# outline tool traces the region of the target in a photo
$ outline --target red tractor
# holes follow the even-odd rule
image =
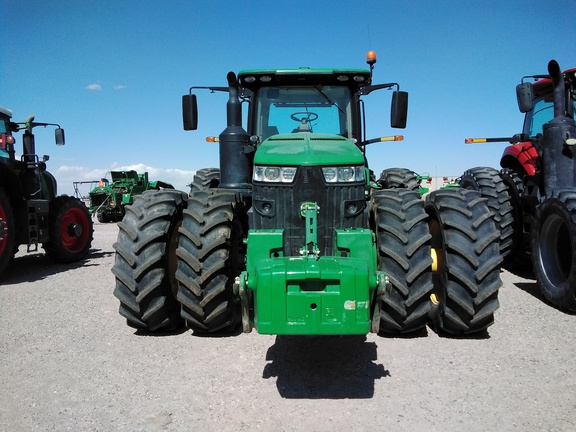
[[[488,199],[489,206],[495,212],[495,219],[500,228],[500,249],[508,268],[527,268],[531,263],[538,284],[543,295],[549,302],[562,309],[576,311],[576,67],[562,72],[557,62],[553,60],[548,63],[548,75],[525,76],[517,87],[517,98],[520,111],[526,114],[522,132],[510,138],[489,138],[467,139],[466,143],[487,142],[511,142],[502,155],[500,171],[487,167],[477,167],[466,171],[461,178],[460,187],[478,190]],[[535,79],[534,83],[523,81],[530,78]]]
[[[87,207],[76,198],[65,195],[57,196],[57,184],[53,175],[46,170],[47,154],[40,159],[36,154],[33,128],[37,127],[56,126],[55,136],[56,144],[64,145],[64,131],[58,124],[35,122],[32,115],[25,122],[15,123],[11,121],[12,111],[0,106],[0,274],[4,270],[17,251],[19,245],[26,244],[29,252],[38,251],[38,246],[42,245],[47,255],[58,262],[72,262],[85,258],[90,248],[93,235],[93,225]],[[22,131],[23,152],[20,158],[16,157],[14,132]]]

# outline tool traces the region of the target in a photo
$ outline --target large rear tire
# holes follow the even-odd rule
[[[392,189],[399,188],[414,191],[419,191],[419,183],[415,172],[405,168],[390,168],[382,171],[378,183],[381,185],[383,189]]]
[[[199,191],[209,189],[218,188],[220,181],[220,170],[217,168],[202,168],[204,169],[197,170],[194,176],[191,184],[189,184],[191,194],[195,191]]]
[[[183,322],[180,317],[180,305],[176,299],[177,285],[174,276],[176,269],[176,253],[178,228],[182,220],[182,212],[186,205],[187,195],[183,192],[165,189],[160,191],[151,190],[135,197],[132,205],[126,206],[126,214],[123,220],[118,223],[119,231],[117,241],[113,246],[116,252],[115,261],[112,271],[116,279],[114,294],[120,301],[119,314],[126,318],[128,326],[152,332],[160,330],[169,331],[182,327]]]
[[[241,314],[239,296],[233,292],[233,284],[244,268],[245,248],[244,241],[246,226],[243,214],[240,210],[241,205],[235,192],[218,189],[193,192],[189,197],[188,207],[183,214],[183,221],[179,236],[179,245],[177,250],[178,268],[176,275],[178,282],[178,299],[182,305],[182,315],[188,327],[198,333],[231,332],[240,321]]]
[[[78,261],[86,257],[90,248],[93,237],[93,223],[87,207],[77,198],[63,195],[53,199],[50,203],[49,208],[49,240],[42,245],[48,256],[58,262],[66,263]]]
[[[560,191],[546,198],[538,207],[532,236],[532,253],[534,270],[538,284],[542,293],[546,299],[559,308],[576,312],[576,190]]]
[[[9,200],[6,194],[2,188],[0,188],[0,274],[4,271],[9,261],[14,257],[15,243],[15,238],[16,230],[15,221]]]
[[[502,284],[500,277],[501,258],[498,245],[499,233],[485,199],[478,192],[459,188],[434,191],[426,199],[426,210],[429,215],[429,228],[432,235],[432,246],[437,256],[436,264],[437,268],[433,276],[435,294],[439,303],[438,311],[433,324],[437,330],[456,335],[477,333],[484,330],[494,322],[494,312],[499,308],[498,291]]]
[[[500,231],[499,242],[500,253],[504,257],[510,254],[513,247],[514,229],[514,209],[511,203],[511,198],[509,190],[507,186],[496,169],[489,167],[477,167],[465,171],[460,180],[459,185],[463,188],[479,191],[484,198],[487,198],[487,204],[490,210],[494,211],[494,219]]]
[[[380,332],[394,334],[418,331],[426,326],[433,305],[430,300],[430,294],[433,288],[431,268],[432,263],[430,242],[431,236],[428,231],[427,216],[419,193],[409,190],[393,189],[375,192],[372,198],[372,217],[373,229],[377,236],[378,254],[378,269],[388,276],[392,291],[385,294],[380,305]]]

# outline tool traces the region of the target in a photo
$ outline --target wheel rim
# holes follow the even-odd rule
[[[446,283],[445,266],[445,260],[444,251],[442,247],[443,242],[442,231],[439,221],[436,219],[432,219],[429,223],[429,230],[432,237],[431,242],[431,246],[436,255],[436,271],[433,271],[432,278],[433,279],[434,291],[440,300],[444,300],[443,289]]]
[[[547,277],[553,286],[558,286],[564,284],[568,279],[571,271],[572,261],[572,253],[573,247],[568,227],[563,219],[557,215],[552,215],[547,218],[542,226],[540,234],[540,242],[541,246],[540,253],[540,257],[541,263]]]
[[[89,234],[89,224],[84,213],[79,209],[73,208],[66,211],[63,218],[61,228],[61,237],[63,246],[71,252],[75,253],[80,251],[85,247]]]

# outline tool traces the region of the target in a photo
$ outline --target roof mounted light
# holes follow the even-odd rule
[[[244,82],[247,83],[251,83],[255,82],[256,78],[253,76],[247,76],[243,78]]]
[[[372,77],[374,66],[377,61],[377,57],[375,51],[369,50],[366,56],[366,61],[367,63],[370,67],[370,82],[372,81]]]
[[[366,63],[372,66],[377,62],[377,57],[375,51],[369,50],[366,56]]]
[[[339,75],[338,77],[337,75],[337,80],[341,82],[343,82],[348,81],[349,77],[345,75]]]
[[[260,80],[261,82],[265,82],[266,83],[271,81],[273,79],[270,76],[266,75],[262,76],[261,75]]]

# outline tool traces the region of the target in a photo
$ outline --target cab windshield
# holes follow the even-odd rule
[[[524,126],[524,133],[532,137],[543,133],[543,125],[553,119],[554,113],[553,95],[551,94],[550,96],[536,100],[534,107],[531,111],[527,113]],[[573,117],[576,110],[576,101],[574,95],[570,98],[574,106],[572,111]]]
[[[2,115],[0,115],[0,133],[4,133],[8,132],[8,128],[9,118],[4,118],[4,116]]]
[[[8,157],[6,140],[9,130],[9,117],[5,117],[4,115],[0,115],[0,157],[4,158]]]
[[[255,133],[261,137],[262,141],[274,135],[279,134],[306,132],[333,134],[340,135],[348,138],[352,138],[352,92],[348,87],[340,86],[321,86],[305,87],[287,86],[285,87],[263,87],[257,90],[254,124]]]

